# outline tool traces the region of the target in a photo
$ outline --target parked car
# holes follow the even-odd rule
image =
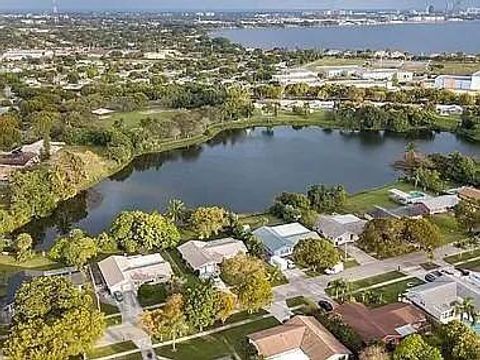
[[[287,268],[290,269],[295,269],[296,267],[295,263],[292,260],[288,259],[287,260]]]
[[[470,275],[470,271],[465,269],[460,268],[456,268],[456,270],[458,270],[461,274],[463,276],[468,276]]]
[[[429,282],[431,282],[435,281],[437,277],[431,273],[429,273],[425,275],[425,280]]]
[[[115,291],[113,294],[114,297],[116,301],[121,302],[125,299],[124,298],[123,293],[122,293],[119,291]]]
[[[326,300],[321,300],[319,301],[318,302],[318,306],[323,310],[327,312],[329,312],[333,311],[333,307],[334,308],[332,303]]]

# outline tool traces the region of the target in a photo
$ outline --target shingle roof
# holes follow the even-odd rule
[[[429,211],[433,212],[437,211],[441,211],[445,209],[450,209],[456,206],[459,202],[459,198],[455,195],[444,195],[442,196],[434,197],[419,201],[419,203],[426,207]]]
[[[358,235],[362,233],[365,226],[367,222],[356,217],[352,215],[347,217],[347,215],[341,216],[336,215],[332,216],[320,215],[315,224],[315,229],[320,232],[326,237],[331,238],[336,238],[346,233],[352,233]]]
[[[480,189],[478,189],[471,187],[466,187],[462,189],[461,189],[459,193],[459,196],[464,199],[473,200],[480,200]]]
[[[206,242],[193,240],[183,244],[177,248],[183,257],[195,271],[209,264],[219,264],[226,258],[230,258],[240,253],[247,253],[247,250],[243,242],[239,240],[231,238],[225,238]]]
[[[259,238],[267,249],[272,253],[286,247],[294,247],[298,241],[308,238],[320,238],[316,232],[311,231],[298,223],[291,223],[272,227],[264,226],[254,231],[253,234]]]
[[[435,317],[439,318],[442,313],[451,309],[454,303],[458,300],[457,285],[456,281],[438,279],[436,281],[415,287],[410,290],[407,295],[407,298],[413,303]]]
[[[336,354],[351,354],[351,352],[342,344],[324,327],[313,317],[303,316],[295,316],[284,324],[276,327],[248,335],[249,339],[254,342],[260,354],[266,358],[300,349],[312,360],[325,360]]]
[[[369,343],[376,340],[381,340],[388,336],[402,336],[397,329],[401,328],[407,325],[425,322],[426,318],[422,311],[409,304],[399,303],[395,303],[372,309],[368,309],[365,305],[358,303],[346,303],[335,309],[336,313],[340,314],[343,320],[357,332],[365,343]]]

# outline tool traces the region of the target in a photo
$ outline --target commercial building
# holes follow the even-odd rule
[[[480,91],[480,71],[468,76],[446,75],[442,75],[438,76],[435,80],[435,87],[438,89],[444,89],[458,91]]]
[[[303,83],[312,86],[319,86],[323,84],[319,77],[313,72],[308,70],[300,69],[290,69],[284,70],[280,73],[272,76],[272,80],[279,83],[280,85],[284,86]]]

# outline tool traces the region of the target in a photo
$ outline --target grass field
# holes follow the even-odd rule
[[[400,281],[382,287],[376,288],[373,291],[381,296],[381,303],[370,307],[375,307],[384,305],[396,302],[399,300],[399,296],[405,293],[406,290],[415,286],[417,286],[426,283],[420,279],[414,278],[404,280]],[[356,295],[357,300],[361,300],[361,293]]]
[[[382,283],[405,277],[406,275],[398,271],[393,271],[385,273],[379,275],[363,279],[356,281],[350,283],[352,291],[358,290],[359,289],[366,288]]]
[[[326,57],[301,67],[313,71],[317,71],[319,67],[326,66],[335,66],[356,65],[365,65],[365,59],[351,58],[340,58],[330,57]]]
[[[400,205],[391,200],[389,197],[388,191],[395,188],[407,192],[415,190],[414,186],[410,184],[402,182],[394,182],[396,183],[373,189],[366,190],[348,197],[343,210],[347,212],[355,213],[359,214],[364,213],[373,209],[375,205],[387,208],[394,208]]]
[[[429,217],[429,220],[436,224],[440,229],[443,236],[444,244],[458,242],[456,241],[461,241],[468,237],[467,233],[461,226],[453,215],[449,214],[440,214]]]
[[[181,110],[168,110],[156,108],[153,107],[148,109],[125,113],[115,113],[110,116],[106,118],[100,119],[98,123],[107,128],[112,126],[117,120],[123,120],[126,127],[131,128],[135,127],[139,125],[141,120],[148,117],[160,122],[170,120],[177,114],[181,112]]]
[[[480,71],[480,63],[465,62],[459,61],[435,61],[430,65],[434,68],[432,72],[440,74],[463,75],[470,75],[475,72]]]
[[[459,254],[446,257],[443,260],[451,264],[454,264],[465,261],[475,258],[480,257],[480,248],[469,251],[463,252]]]
[[[472,260],[474,261],[469,261],[461,264],[460,266],[462,269],[466,269],[478,272],[479,270],[480,272],[480,260]]]
[[[170,346],[161,347],[155,350],[158,355],[177,360],[206,360],[217,359],[234,355],[236,359],[248,360],[248,344],[246,336],[251,333],[270,328],[280,324],[277,320],[270,316],[269,318],[261,319],[248,324],[203,337],[184,342],[177,344],[177,351],[173,352]]]
[[[92,359],[104,357],[118,353],[137,349],[136,345],[131,341],[125,341],[127,342],[123,342],[104,347],[96,348],[89,353],[87,354],[88,358]]]
[[[101,302],[100,303],[100,310],[106,315],[120,314],[120,311],[117,306],[114,305]]]

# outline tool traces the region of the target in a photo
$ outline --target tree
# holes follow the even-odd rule
[[[155,248],[160,248],[165,249],[173,247],[177,244],[180,239],[180,235],[178,230],[172,222],[156,212],[150,214],[140,211],[127,211],[120,214],[114,221],[110,229],[109,234],[121,248],[130,253],[141,251],[149,251]]]
[[[103,314],[95,309],[92,297],[86,292],[80,291],[67,279],[63,277],[39,277],[22,285],[15,296],[15,314],[13,318],[13,325],[5,345],[5,355],[12,359],[64,359],[84,353],[91,349],[103,333],[105,326]]]
[[[476,229],[480,228],[480,201],[470,201],[462,200],[455,208],[455,215],[459,223],[465,228],[466,228],[469,233],[473,233]]]
[[[379,344],[375,344],[377,345],[373,345],[369,346],[363,350],[362,351],[359,355],[359,360],[390,360],[390,355],[386,350],[384,346]]]
[[[462,321],[466,320],[470,321],[473,325],[477,322],[478,318],[478,313],[475,306],[474,301],[472,298],[468,297],[463,299],[463,301],[459,304],[458,304],[456,308],[456,312],[460,315]]]
[[[31,236],[29,234],[25,233],[20,233],[16,238],[14,243],[15,253],[16,251],[15,257],[16,261],[20,262],[24,262],[32,257],[32,248],[33,240]]]
[[[423,218],[421,219],[405,219],[404,224],[403,239],[408,242],[417,245],[422,250],[427,252],[431,252],[435,248],[442,244],[442,235],[440,230],[438,226],[427,219]]]
[[[344,187],[340,185],[332,187],[328,187],[324,185],[312,185],[307,191],[307,196],[309,200],[311,207],[316,211],[320,213],[337,211],[340,208],[345,204],[347,193]]]
[[[216,297],[215,290],[210,282],[204,282],[199,284],[198,284],[191,287],[186,290],[185,299],[185,312],[187,320],[192,327],[197,328],[201,331],[214,323],[216,315],[216,303],[215,305]]]
[[[118,249],[117,244],[114,239],[104,232],[103,232],[96,238],[96,242],[97,248],[99,252],[110,253],[116,252]]]
[[[96,240],[88,236],[80,229],[74,229],[65,237],[58,240],[51,249],[49,255],[52,259],[62,262],[69,266],[73,266],[78,269],[82,269],[90,259],[97,255],[98,250]]]
[[[395,350],[393,354],[393,360],[442,360],[442,356],[440,352],[437,348],[433,347],[426,343],[420,335],[415,334],[409,336],[402,340],[398,347]]]
[[[296,262],[303,267],[307,267],[315,271],[322,271],[328,268],[334,267],[336,265],[341,261],[341,257],[337,249],[328,240],[322,239],[312,239],[301,239],[294,248],[293,256]]]
[[[8,150],[17,145],[21,142],[22,135],[21,130],[20,122],[14,117],[6,115],[2,115],[4,116],[0,116],[0,150]]]
[[[195,210],[191,216],[190,221],[191,226],[193,230],[197,233],[200,239],[210,238],[213,235],[217,235],[228,223],[228,218],[227,213],[224,209],[217,207],[200,207]]]
[[[232,290],[237,297],[242,308],[252,312],[257,311],[261,308],[271,303],[272,299],[272,287],[269,279],[269,275],[262,260],[246,255],[240,254],[232,258],[224,261],[221,268],[222,272],[222,277],[228,284],[232,286]]]
[[[480,360],[480,338],[473,330],[463,323],[455,320],[450,322],[446,325],[442,325],[436,334],[438,336],[444,358],[448,360]]]
[[[216,294],[215,307],[216,305],[216,318],[220,320],[223,324],[231,316],[235,309],[236,305],[236,297],[232,293],[223,291],[217,291]]]
[[[414,176],[415,180],[415,186],[420,185],[425,191],[430,190],[436,193],[440,193],[444,188],[444,183],[441,179],[439,172],[435,170],[431,170],[425,167],[421,166],[415,170]]]
[[[180,200],[176,199],[172,199],[168,202],[167,207],[167,211],[166,215],[170,220],[171,221],[176,224],[180,223],[184,216],[186,208],[185,209],[185,204]]]
[[[188,332],[189,328],[186,317],[184,313],[184,300],[182,294],[174,294],[168,298],[162,312],[162,324],[164,329],[163,333],[169,337],[172,341],[172,349],[176,352],[176,341],[177,337],[182,335]]]
[[[330,283],[329,288],[335,294],[335,298],[343,301],[350,290],[350,283],[347,281],[343,279],[337,279],[335,280],[334,280]]]

